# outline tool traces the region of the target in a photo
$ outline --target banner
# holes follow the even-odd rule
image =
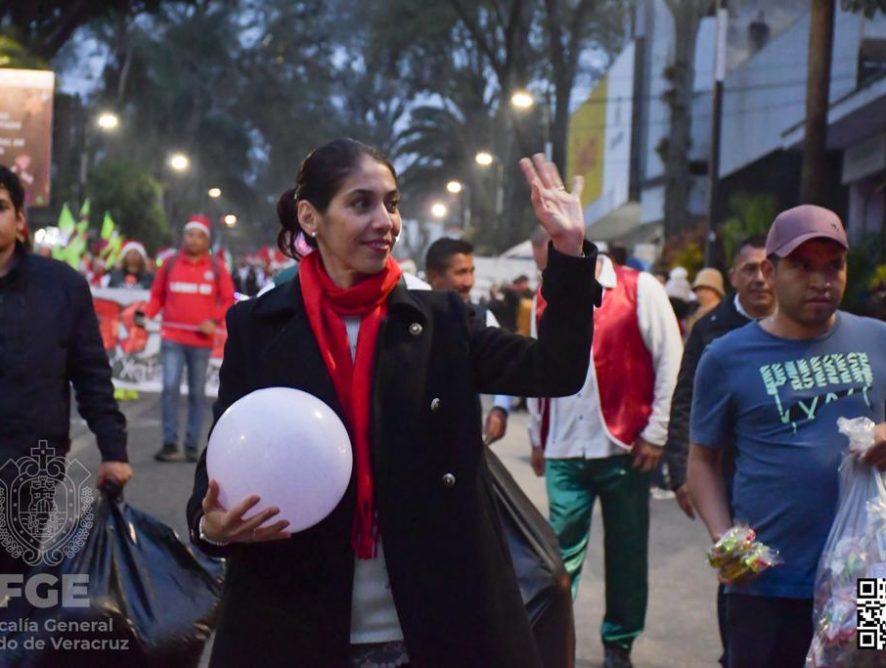
[[[105,350],[110,362],[115,387],[150,392],[160,392],[162,388],[162,370],[160,356],[160,337],[161,319],[147,320],[145,329],[137,327],[134,322],[136,310],[145,310],[150,296],[150,290],[119,288],[92,288],[94,305]],[[207,396],[216,397],[218,393],[219,375],[227,331],[220,327],[215,332],[214,345],[207,372],[206,391]],[[186,382],[183,378],[182,393],[186,393]]]
[[[0,68],[0,163],[8,167],[17,174],[25,189],[25,206],[48,206],[50,194],[50,179],[53,93],[55,77],[54,72],[41,70],[24,70]]]
[[[569,129],[567,171],[569,181],[576,174],[584,176],[585,182],[582,199],[586,222],[589,226],[627,203],[630,197],[632,127],[634,112],[633,97],[635,54],[635,46],[632,41],[616,58],[606,75],[600,79],[590,96],[571,117]]]

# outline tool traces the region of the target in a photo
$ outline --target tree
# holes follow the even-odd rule
[[[125,236],[143,242],[151,251],[172,240],[168,224],[161,203],[162,187],[146,170],[131,162],[120,159],[110,159],[104,161],[91,171],[88,188],[92,198],[92,228],[97,230],[105,211],[110,213]]]
[[[46,60],[52,59],[72,36],[77,29],[103,17],[118,15],[133,15],[143,12],[156,12],[165,0],[32,0],[23,2],[18,0],[5,0],[0,3],[0,31],[9,32],[33,55]],[[195,0],[174,0],[181,3]]]
[[[873,18],[876,13],[879,12],[886,14],[886,0],[841,0],[842,10],[850,12],[861,12],[869,19]]]
[[[554,115],[549,130],[552,147],[552,160],[564,174],[565,171],[571,96],[579,69],[581,54],[590,46],[596,46],[608,53],[613,53],[622,42],[621,22],[627,3],[602,0],[580,0],[576,3],[562,0],[544,0],[546,19],[547,43],[554,94]]]
[[[800,198],[802,203],[823,204],[827,191],[826,146],[834,25],[835,0],[813,0],[810,16],[810,31],[808,51],[805,129]]]
[[[695,74],[694,66],[698,31],[701,19],[712,11],[713,3],[709,0],[665,0],[674,20],[674,56],[665,73],[672,86],[665,97],[671,111],[669,135],[659,150],[663,155],[665,184],[664,225],[665,239],[678,236],[690,227],[691,221],[687,206],[690,186],[689,155],[691,140],[693,90]]]

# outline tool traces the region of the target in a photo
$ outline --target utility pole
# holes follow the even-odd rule
[[[718,198],[721,129],[722,123],[722,102],[726,65],[728,12],[726,5],[727,0],[716,0],[716,30],[715,43],[714,82],[712,94],[712,121],[709,162],[708,207],[707,225],[704,252],[704,266],[713,266],[713,250],[716,237],[716,225],[718,218]]]
[[[801,203],[823,204],[827,188],[825,180],[827,125],[833,42],[835,7],[835,0],[812,0],[810,19],[806,97],[806,112],[800,198]]]

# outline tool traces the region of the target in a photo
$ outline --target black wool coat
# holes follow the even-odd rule
[[[734,295],[729,295],[713,310],[698,321],[693,328],[685,346],[677,381],[672,398],[667,439],[664,456],[667,463],[673,490],[686,483],[687,464],[690,436],[690,417],[693,395],[694,378],[702,354],[710,343],[721,336],[751,322],[736,309]],[[728,448],[726,455],[728,464],[734,455]]]
[[[552,250],[543,283],[547,305],[537,342],[498,329],[472,326],[471,313],[455,294],[407,290],[402,282],[392,292],[381,328],[374,371],[371,424],[376,507],[392,592],[413,667],[534,667],[540,664],[492,496],[482,440],[480,393],[525,396],[561,396],[576,393],[585,381],[593,327],[592,311],[600,291],[594,277],[596,249],[586,243],[584,258],[571,258]],[[354,478],[338,507],[321,523],[286,540],[214,549],[195,537],[208,484],[204,452],[197,469],[187,515],[193,539],[204,549],[230,558],[211,666],[347,667],[348,663],[354,559],[350,543],[355,493]],[[283,386],[298,388],[321,398],[343,419],[343,412],[307,320],[298,279],[228,311],[228,333],[215,420],[237,399],[259,388]]]
[[[9,457],[26,456],[42,439],[61,456],[69,450],[71,391],[73,385],[78,410],[96,437],[103,461],[127,461],[126,421],[114,398],[109,362],[104,348],[87,280],[66,264],[29,253],[17,244],[13,269],[0,280],[0,456],[4,462]]]

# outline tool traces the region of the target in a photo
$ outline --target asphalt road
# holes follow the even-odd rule
[[[696,668],[716,666],[719,653],[715,601],[715,579],[703,556],[709,540],[700,521],[688,521],[673,500],[651,501],[650,570],[650,599],[645,633],[635,643],[633,657],[636,668]],[[140,400],[121,403],[129,423],[129,456],[136,475],[126,490],[127,502],[165,521],[186,540],[185,505],[191,491],[194,465],[183,463],[156,463],[152,457],[161,444],[159,395],[144,394]],[[601,519],[597,509],[594,514],[591,544],[575,609],[577,640],[577,667],[584,668],[601,666],[602,658],[599,629],[603,614],[603,565]],[[529,466],[525,414],[515,413],[511,417],[507,436],[493,448],[535,504],[546,514],[547,502],[543,480],[535,477]],[[72,455],[93,472],[97,472],[99,460],[94,438],[75,413],[72,425]]]

